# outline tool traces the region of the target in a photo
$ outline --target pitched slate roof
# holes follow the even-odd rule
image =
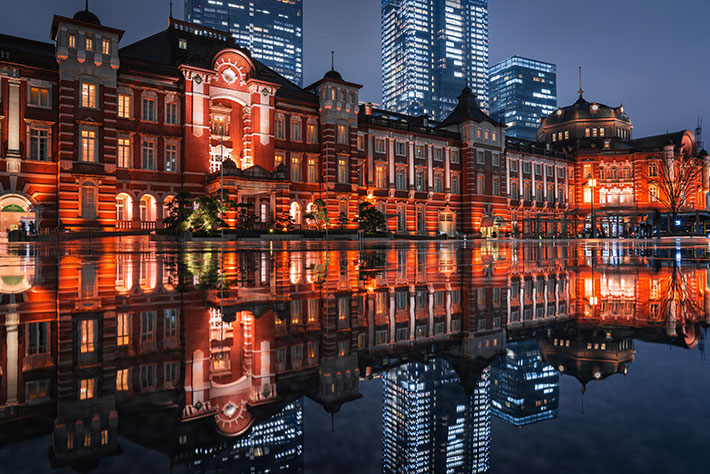
[[[0,52],[6,53],[0,55],[0,61],[12,63],[31,67],[35,67],[54,70],[58,70],[58,65],[55,53],[55,48],[54,44],[41,42],[18,37],[0,34]]]
[[[122,64],[126,60],[138,61],[149,64],[156,64],[176,69],[181,65],[187,65],[205,69],[212,69],[214,56],[226,48],[231,48],[242,52],[249,57],[255,67],[252,76],[257,79],[273,83],[281,86],[276,96],[294,96],[301,100],[312,102],[317,102],[317,97],[301,88],[258,60],[252,57],[250,52],[236,43],[230,35],[224,32],[177,20],[171,18],[169,27],[165,30],[120,49],[120,56]],[[187,41],[187,50],[179,48],[180,39]]]
[[[637,151],[645,151],[662,150],[664,146],[671,144],[675,147],[681,147],[683,138],[685,136],[686,130],[682,130],[680,131],[635,139],[630,140],[628,143]]]
[[[486,121],[496,126],[504,126],[493,119],[481,110],[477,102],[476,97],[472,90],[466,86],[458,98],[458,104],[451,114],[438,126],[442,128],[471,120],[480,123]]]

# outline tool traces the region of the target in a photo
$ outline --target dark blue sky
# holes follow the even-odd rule
[[[577,65],[584,68],[585,98],[614,106],[623,102],[635,125],[634,136],[641,136],[686,128],[695,128],[699,114],[706,119],[706,143],[710,141],[710,2],[703,0],[605,0],[583,1],[557,0],[490,0],[490,58],[492,63],[516,54],[558,64],[558,94],[560,106],[576,101],[577,81]],[[330,66],[330,50],[336,50],[336,67],[347,80],[364,84],[361,100],[381,101],[380,58],[380,0],[304,0],[304,49],[305,83],[315,82]],[[169,0],[91,0],[91,9],[98,14],[104,24],[127,30],[122,44],[126,45],[166,27]],[[71,15],[83,6],[83,0],[24,0],[20,2],[0,0],[3,4],[0,16],[0,32],[47,41],[53,13]],[[181,17],[183,1],[176,0],[175,16]]]

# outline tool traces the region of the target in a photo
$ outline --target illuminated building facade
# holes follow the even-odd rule
[[[542,421],[556,418],[559,399],[559,373],[551,366],[543,361],[535,339],[529,339],[522,341],[507,343],[505,355],[493,362],[490,369],[491,383],[490,395],[491,399],[491,413],[500,419],[514,426],[520,427]]]
[[[186,21],[210,28],[230,33],[240,46],[249,50],[254,58],[264,63],[295,84],[302,86],[303,70],[303,23],[302,0],[185,0],[185,17]]]
[[[444,120],[456,105],[456,98],[464,87],[469,87],[479,99],[481,107],[486,110],[488,106],[488,0],[449,0],[433,2],[422,0],[382,0],[382,68],[383,98],[385,107],[392,111],[416,116],[425,115],[434,120]]]
[[[540,61],[515,56],[500,62],[489,69],[490,99],[490,113],[493,118],[506,125],[506,136],[531,141],[535,140],[541,120],[554,112],[557,107],[557,71],[556,65]]]

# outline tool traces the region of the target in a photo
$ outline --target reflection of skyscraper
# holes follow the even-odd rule
[[[488,460],[490,437],[490,416],[488,410],[488,372],[484,371],[473,396],[467,395],[458,383],[458,377],[446,361],[438,359],[427,364],[409,363],[389,371],[384,378],[383,429],[384,433],[383,468],[385,473],[415,472],[454,473],[487,472]]]
[[[257,474],[273,472],[294,474],[303,472],[303,400],[299,398],[265,421],[254,425],[249,435],[233,439],[223,438],[217,446],[194,446],[189,450],[205,454],[184,458],[187,470],[191,472],[248,472]]]
[[[508,344],[505,356],[499,358],[491,366],[491,410],[493,415],[506,422],[518,427],[557,417],[557,413],[559,397],[559,374],[553,367],[543,361],[539,349],[535,340],[527,340]]]

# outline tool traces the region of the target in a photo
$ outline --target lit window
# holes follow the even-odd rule
[[[101,433],[101,446],[107,446],[109,442],[109,434],[108,430],[102,430]]]
[[[312,144],[318,143],[317,138],[317,127],[315,123],[311,122],[310,121],[307,125],[307,143]]]
[[[131,114],[131,96],[128,94],[118,94],[118,116],[121,118],[130,118]]]
[[[91,353],[95,351],[95,340],[96,336],[95,331],[96,329],[95,324],[95,320],[82,320],[79,325],[80,329],[80,353]],[[85,283],[82,278],[82,285]]]
[[[291,180],[295,182],[301,182],[301,162],[300,157],[292,156],[291,159]]]
[[[340,156],[338,160],[338,167],[337,172],[338,182],[345,184],[349,183],[348,162],[347,157]]]
[[[93,51],[94,47],[94,39],[90,37],[87,37],[85,41],[85,49],[88,51]]]
[[[130,168],[130,137],[118,137],[117,160],[117,166],[123,168]]]
[[[386,152],[385,147],[385,140],[382,138],[376,138],[375,141],[375,152],[378,153],[384,153]]]
[[[451,163],[455,164],[459,164],[460,162],[460,154],[459,150],[451,150]]]
[[[307,181],[310,183],[318,183],[318,162],[317,158],[308,158]]]
[[[179,43],[178,44],[179,48],[183,50],[187,50],[188,44],[186,39],[179,39]]]
[[[81,106],[85,108],[96,108],[96,84],[83,82],[81,84]]]
[[[29,105],[35,107],[50,108],[49,92],[49,88],[43,87],[31,86],[29,89]]]
[[[96,162],[96,130],[92,129],[87,129],[85,128],[81,130],[81,161],[88,162]]]
[[[337,127],[337,143],[340,144],[348,144],[349,135],[348,130],[348,125],[344,124],[338,124]]]
[[[274,166],[275,168],[280,165],[284,163],[284,159],[285,155],[283,152],[276,152],[274,158]]]
[[[68,39],[68,43],[70,48],[76,48],[76,35],[72,33],[73,34],[69,34]]]
[[[102,53],[105,55],[109,55],[110,53],[110,49],[111,43],[110,45],[110,40],[106,39],[103,39],[102,44]]]
[[[116,383],[116,391],[127,391],[130,389],[129,384],[130,381],[129,376],[129,368],[124,368],[126,369],[121,369],[117,370]]]
[[[131,319],[130,314],[126,313],[119,313],[117,316],[117,346],[123,346],[128,345],[130,341]]]

